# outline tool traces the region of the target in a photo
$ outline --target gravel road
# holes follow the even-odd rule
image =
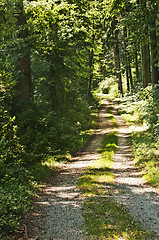
[[[68,163],[63,165],[52,179],[51,182],[45,184],[41,187],[42,191],[40,192],[36,202],[34,211],[32,215],[29,219],[29,221],[26,225],[25,236],[26,237],[22,239],[37,240],[80,240],[84,239],[84,220],[82,214],[80,194],[79,189],[76,188],[76,183],[78,179],[81,175],[83,171],[85,171],[92,162],[99,158],[98,149],[101,143],[103,135],[107,130],[105,123],[105,115],[106,117],[105,108],[107,106],[103,106],[99,113],[99,128],[95,130],[95,134],[91,139],[86,147],[80,152],[75,155]]]
[[[116,153],[114,157],[114,162],[113,171],[116,177],[116,183],[114,187],[114,193],[113,198],[126,206],[135,219],[140,221],[144,229],[148,230],[155,233],[155,240],[159,239],[159,194],[155,188],[150,187],[142,177],[140,171],[135,167],[131,152],[131,149],[129,145],[130,128],[128,128],[120,115],[119,115],[117,110],[118,106],[116,104],[116,108],[114,108],[114,115],[117,121],[118,125],[118,145]]]
[[[95,134],[83,151],[76,154],[68,163],[63,165],[52,178],[50,182],[42,185],[42,191],[40,192],[36,202],[34,211],[25,226],[25,237],[20,239],[39,240],[84,240],[85,226],[81,207],[80,190],[76,188],[76,182],[84,170],[95,160],[99,158],[98,149],[100,145],[103,135],[110,130],[108,120],[106,123],[106,108],[110,103],[105,100],[99,114],[99,127],[95,132]],[[140,220],[144,228],[149,230],[155,232],[156,236],[155,240],[159,239],[159,196],[153,188],[147,186],[141,177],[139,171],[134,165],[129,144],[129,139],[130,131],[115,108],[114,112],[118,125],[118,147],[114,159],[113,173],[116,175],[116,183],[112,186],[113,198],[120,203],[125,204],[135,219]]]

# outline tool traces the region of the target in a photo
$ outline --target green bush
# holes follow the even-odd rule
[[[121,106],[121,113],[125,113],[122,115],[129,125],[133,125],[134,131],[132,134],[131,141],[132,142],[134,158],[137,166],[144,170],[144,176],[148,182],[152,184],[157,187],[159,186],[159,173],[158,169],[159,159],[158,143],[159,139],[159,118],[158,120],[159,112],[159,91],[158,86],[153,87],[149,86],[147,88],[140,92],[130,97],[126,97],[123,102]],[[141,128],[141,133],[138,129],[136,132],[136,124],[144,124],[144,128]]]
[[[144,99],[144,102],[140,107],[141,116],[143,119],[147,124],[156,142],[159,141],[159,85],[157,85],[153,87],[151,86],[147,87],[142,93],[140,91],[140,98]]]
[[[126,113],[125,118],[130,124],[135,121],[135,123],[146,123],[151,133],[152,137],[155,142],[159,141],[159,90],[159,86],[157,85],[155,86],[149,86],[141,91],[131,96],[127,96],[123,99],[122,106],[122,110],[120,110],[121,114]]]
[[[83,145],[90,133],[87,131],[91,126],[93,119],[91,115],[91,111],[87,102],[79,98],[80,99],[75,99],[74,103],[72,104],[68,102],[67,104],[61,106],[56,112],[52,110],[47,112],[40,110],[38,105],[34,104],[30,104],[29,107],[24,105],[16,121],[18,128],[17,134],[20,139],[20,142],[23,147],[23,151],[22,156],[24,163],[39,162],[47,155],[53,155],[58,153],[62,154],[66,152],[72,152]]]
[[[19,223],[20,218],[21,218],[23,213],[28,211],[30,209],[31,205],[31,200],[34,195],[34,188],[32,182],[32,178],[27,170],[19,165],[11,164],[7,164],[7,165],[0,162],[0,213],[1,211],[0,218],[0,232],[14,231],[17,227]]]
[[[66,103],[59,106],[58,109],[54,109],[51,105],[51,101],[34,102],[22,103],[16,104],[16,117],[14,117],[12,106],[13,104],[12,99],[14,94],[11,94],[12,88],[8,89],[5,85],[0,85],[3,89],[0,93],[0,102],[1,106],[0,111],[0,214],[0,232],[6,234],[11,231],[14,231],[18,226],[20,220],[24,213],[30,209],[35,190],[34,185],[34,181],[40,181],[44,178],[49,178],[52,174],[49,167],[45,162],[46,159],[53,158],[56,160],[58,155],[64,154],[75,151],[84,145],[90,134],[89,129],[94,118],[91,115],[91,110],[94,106],[94,104],[91,100],[92,108],[82,97],[70,95]]]

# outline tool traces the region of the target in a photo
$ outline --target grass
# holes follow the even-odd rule
[[[134,240],[135,239],[142,240],[151,239],[149,234],[147,233],[142,231],[139,226],[137,222],[135,222],[124,207],[118,204],[114,201],[107,197],[101,197],[95,196],[97,197],[90,197],[89,199],[85,200],[84,207],[84,214],[86,221],[87,230],[87,235],[86,239],[130,239]]]
[[[103,183],[112,182],[114,181],[114,177],[112,173],[111,172],[111,168],[113,164],[112,157],[116,148],[117,140],[117,135],[115,130],[112,134],[108,134],[104,137],[101,148],[99,149],[100,155],[100,159],[96,160],[90,167],[88,171],[78,180],[78,187],[82,190],[83,194],[84,197],[89,196],[93,196],[99,194],[97,193],[102,194],[103,190],[101,187]]]
[[[77,185],[81,189],[82,193],[83,201],[83,209],[86,226],[86,239],[97,239],[101,240],[106,239],[123,239],[142,240],[151,239],[151,236],[147,232],[142,230],[137,222],[133,220],[133,219],[125,208],[125,207],[112,200],[110,196],[112,193],[112,186],[115,180],[114,176],[111,170],[113,163],[112,159],[117,146],[117,133],[115,129],[113,131],[105,135],[103,141],[99,150],[100,158],[94,162],[78,181]],[[112,122],[112,126],[115,128],[114,122],[115,124],[115,118]]]
[[[136,165],[144,172],[144,178],[151,184],[159,189],[159,169],[158,171],[159,163],[159,149],[156,143],[153,142],[151,136],[150,132],[147,130],[145,131],[137,132],[133,132],[131,139],[132,144],[133,148],[133,152]]]
[[[113,107],[111,106],[107,108],[106,111],[106,119],[111,120],[112,128],[117,128],[117,123],[116,119],[115,119],[113,114],[112,113]]]

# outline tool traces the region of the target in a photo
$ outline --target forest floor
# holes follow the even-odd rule
[[[103,100],[103,104],[99,112],[99,119],[98,126],[93,136],[85,148],[79,152],[68,162],[60,167],[52,177],[50,181],[43,184],[36,200],[34,209],[32,213],[25,222],[24,236],[18,239],[40,240],[44,239],[45,240],[80,240],[85,239],[84,233],[85,225],[82,213],[82,199],[80,194],[80,190],[76,186],[77,181],[82,174],[99,156],[98,150],[101,144],[103,136],[111,130],[109,123],[105,116],[107,108],[111,103],[114,109],[113,113],[117,121],[118,126],[117,130],[118,134],[118,144],[116,152],[114,156],[113,174],[115,175],[116,181],[110,184],[111,191],[113,194],[109,197],[114,199],[118,202],[126,206],[135,219],[140,220],[143,227],[144,228],[155,233],[155,239],[159,239],[159,196],[156,190],[150,186],[146,184],[141,175],[141,172],[135,167],[131,153],[131,148],[129,145],[129,140],[130,130],[126,125],[122,118],[118,113],[118,104],[113,104],[106,100]]]

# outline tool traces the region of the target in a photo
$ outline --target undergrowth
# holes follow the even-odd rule
[[[42,181],[46,181],[51,177],[58,166],[69,160],[71,154],[84,145],[93,133],[92,129],[96,127],[97,121],[97,115],[96,104],[92,99],[91,106],[84,100],[80,99],[73,104],[63,107],[57,112],[52,111],[52,112],[43,111],[34,103],[30,103],[30,106],[24,105],[21,109],[21,113],[16,117],[11,117],[11,109],[5,105],[4,99],[0,98],[0,102],[1,106],[0,111],[0,239],[6,239],[6,236],[13,236],[15,232],[20,225],[23,217],[28,211],[32,209],[34,199],[38,186]]]
[[[33,177],[27,169],[19,165],[14,164],[9,164],[7,165],[3,165],[3,168],[1,165],[0,176],[1,174],[0,185],[0,236],[2,239],[2,233],[10,232],[15,230],[19,224],[19,221],[22,217],[32,206],[31,204],[34,196],[35,186],[35,184],[33,180]]]
[[[157,93],[159,89],[152,89],[149,87],[143,91],[143,93],[140,92],[132,97],[126,97],[123,102],[123,99],[121,104],[120,111],[123,117],[126,121],[128,125],[132,128],[131,143],[133,147],[133,153],[136,165],[143,171],[144,178],[151,184],[159,189],[159,148],[158,143],[159,145],[158,135],[159,131],[158,118],[159,110],[158,105],[159,99]]]
[[[144,178],[150,183],[159,189],[159,149],[156,143],[153,142],[151,136],[150,132],[147,130],[148,131],[135,132],[135,130],[132,134],[131,140],[133,147],[133,152],[136,165],[139,166],[144,173]]]

